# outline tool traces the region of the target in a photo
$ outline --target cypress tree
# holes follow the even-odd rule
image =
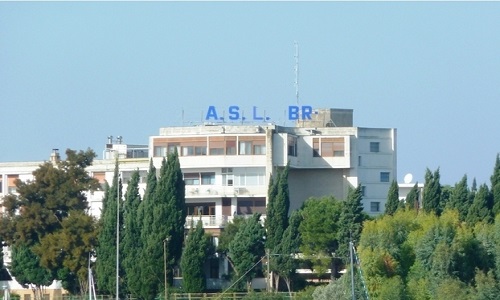
[[[455,209],[459,212],[459,219],[464,222],[467,216],[470,205],[469,198],[470,193],[467,182],[467,175],[464,175],[460,182],[456,183],[454,189],[453,189],[448,203],[448,207]]]
[[[479,187],[479,189],[475,196],[472,204],[469,209],[466,221],[472,226],[480,221],[491,223],[493,219],[490,205],[491,203],[491,196],[487,185],[485,183]]]
[[[205,276],[203,267],[209,253],[210,243],[210,239],[205,235],[201,219],[199,220],[195,227],[192,225],[186,241],[186,243],[181,260],[181,267],[183,275],[183,281],[182,283],[183,291],[189,293],[199,293],[205,291]]]
[[[260,222],[260,214],[254,214],[252,217],[244,221],[236,234],[234,239],[229,243],[229,251],[231,259],[234,263],[235,270],[238,276],[244,276],[247,282],[247,289],[249,289],[251,280],[253,278],[258,274],[258,267],[251,268],[262,258],[265,252],[264,245],[264,239],[265,231]]]
[[[124,209],[124,231],[123,240],[120,244],[123,255],[123,264],[125,275],[126,287],[130,294],[136,296],[140,294],[140,282],[141,274],[139,265],[136,258],[140,257],[142,247],[141,234],[140,230],[143,225],[138,222],[141,221],[137,218],[138,208],[141,202],[141,198],[139,192],[139,171],[135,170],[132,174],[131,178],[129,182],[125,196]]]
[[[440,177],[439,168],[433,173],[427,168],[426,170],[423,197],[423,208],[425,212],[435,212],[438,216],[442,213],[441,198],[441,192]]]
[[[385,213],[389,215],[393,215],[399,207],[400,206],[399,193],[399,188],[397,183],[394,179],[391,184],[388,192],[387,201],[385,207]]]
[[[291,286],[291,281],[298,266],[298,261],[293,254],[299,253],[300,241],[299,226],[302,218],[299,211],[293,211],[289,219],[289,224],[283,234],[283,237],[276,248],[276,271],[285,281],[290,292]]]
[[[162,246],[166,238],[170,238],[167,244],[167,269],[171,270],[180,260],[184,238],[184,227],[186,218],[185,197],[185,189],[177,151],[173,153],[169,153],[167,159],[163,158],[160,174],[154,194],[145,199],[148,213],[152,215],[144,217],[152,217],[151,224],[145,224],[151,228],[146,228],[143,257],[144,265],[143,274],[147,281],[143,286],[141,296],[147,299],[152,299],[161,291],[160,287],[165,289],[164,282],[158,274],[164,274],[164,255]],[[168,272],[168,281],[172,281],[173,272]]]
[[[406,206],[409,209],[419,210],[420,207],[419,202],[419,197],[418,182],[417,182],[410,191],[407,195],[406,200],[405,198]]]
[[[491,177],[491,189],[493,200],[493,214],[496,215],[500,212],[500,157],[497,153],[495,165],[493,173]]]
[[[141,236],[141,241],[142,247],[140,257],[141,264],[139,264],[141,276],[140,281],[140,297],[143,299],[149,299],[157,295],[158,287],[158,275],[152,272],[152,266],[160,263],[154,261],[148,251],[147,246],[152,235],[153,218],[155,207],[154,194],[155,196],[157,185],[157,171],[152,159],[150,159],[147,181],[147,185],[143,200],[140,204],[138,209],[137,220],[140,225],[142,223],[140,232]],[[161,247],[161,245],[156,245],[157,247]]]
[[[121,190],[122,190],[121,181],[119,178],[118,160],[116,160],[113,181],[111,188],[106,182],[105,191],[105,195],[103,199],[103,208],[100,223],[101,229],[98,236],[98,245],[96,248],[97,259],[96,264],[96,271],[97,285],[100,291],[112,295],[116,295],[116,251],[117,203],[118,199],[122,199]],[[119,223],[119,227],[122,228],[122,214],[120,213]],[[123,271],[120,265],[119,272],[120,278],[123,278]],[[120,205],[120,212],[122,209],[124,205]],[[121,287],[119,291],[124,291]],[[122,253],[119,254],[122,258]]]
[[[362,223],[367,219],[367,215],[363,211],[361,185],[354,189],[349,187],[348,198],[343,204],[342,212],[339,221],[340,226],[339,231],[339,248],[337,257],[341,258],[345,261],[349,254],[349,243],[351,239],[354,242],[359,242],[362,229]],[[337,274],[332,274],[333,276]]]
[[[266,248],[273,249],[276,243],[275,240],[276,222],[274,221],[277,217],[276,206],[277,197],[278,193],[278,187],[281,173],[278,169],[274,178],[271,175],[269,179],[268,192],[267,206],[266,213],[266,219],[265,223],[266,231]]]

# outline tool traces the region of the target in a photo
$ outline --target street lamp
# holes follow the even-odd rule
[[[164,264],[164,280],[165,290],[164,292],[165,296],[165,300],[169,299],[168,298],[168,292],[167,273],[167,244],[170,240],[170,236],[167,237],[167,238],[163,240]]]
[[[117,180],[116,184],[117,192],[117,207],[116,234],[116,300],[119,300],[119,235],[120,227],[119,229],[120,219],[119,209],[120,205],[120,200],[119,171],[119,167],[118,163],[119,155],[118,151],[116,149],[115,155],[116,153],[116,157],[117,175]]]

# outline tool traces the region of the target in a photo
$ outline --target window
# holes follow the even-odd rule
[[[3,182],[0,174],[0,193],[2,193],[3,189]]]
[[[215,203],[211,202],[206,202],[208,203],[186,203],[186,207],[187,215],[193,216],[193,215],[197,216],[202,215],[215,215]]]
[[[388,172],[380,172],[380,182],[389,182],[390,180],[390,173]]]
[[[296,157],[297,155],[297,137],[292,136],[288,136],[288,156],[292,156]]]
[[[370,152],[379,152],[380,144],[379,142],[370,142]]]
[[[154,148],[154,156],[157,157],[162,157],[166,156],[167,150],[167,148],[162,146],[157,146],[155,147]]]
[[[180,153],[180,148],[178,143],[169,143],[167,147],[168,154],[169,153],[174,153],[177,148],[178,153]],[[164,156],[166,156],[165,154]]]
[[[215,183],[215,173],[201,173],[201,184],[204,185],[214,185]]]
[[[265,198],[257,197],[255,198],[238,198],[237,207],[237,213],[245,215],[248,214],[260,213],[265,214],[266,212],[266,203]]]
[[[249,155],[251,154],[252,144],[250,141],[240,141],[239,144],[239,155]]]
[[[199,185],[200,183],[199,173],[185,173],[184,176],[185,185]]]
[[[366,186],[361,186],[361,195],[364,197],[366,194]]]
[[[222,180],[223,186],[233,186],[234,175],[233,174],[233,168],[222,168]]]
[[[218,137],[212,137],[211,139],[210,137],[209,148],[209,154],[212,155],[224,155],[224,138]]]
[[[370,211],[373,212],[379,212],[380,210],[380,202],[370,202]]]
[[[362,157],[360,156],[358,156],[358,166],[361,166],[362,164]]]
[[[226,140],[226,155],[236,155],[236,140],[230,140]],[[235,139],[235,137],[233,138]]]
[[[319,138],[313,138],[313,157],[320,157]]]

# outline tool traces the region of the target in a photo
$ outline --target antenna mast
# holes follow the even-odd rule
[[[294,41],[295,47],[295,84],[296,94],[296,98],[297,106],[299,103],[299,51],[298,42],[296,41]]]

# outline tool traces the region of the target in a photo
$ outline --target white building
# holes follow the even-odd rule
[[[294,128],[262,123],[250,125],[230,123],[207,124],[196,126],[160,128],[158,135],[149,137],[149,145],[126,145],[119,136],[115,142],[110,136],[103,153],[103,159],[97,160],[87,169],[100,183],[112,182],[116,155],[118,155],[120,173],[125,185],[134,170],[140,170],[140,191],[144,193],[150,157],[159,171],[163,157],[170,151],[177,149],[186,186],[186,202],[188,213],[186,228],[192,219],[202,219],[206,230],[216,236],[235,215],[249,215],[257,212],[265,214],[268,183],[270,178],[277,168],[290,164],[289,181],[291,211],[300,208],[303,202],[310,197],[333,195],[338,199],[346,199],[349,188],[362,185],[364,210],[373,216],[383,213],[390,183],[396,179],[397,146],[396,129],[353,127],[353,111],[346,109],[322,109],[313,114],[311,120],[299,120]],[[7,193],[15,193],[15,179],[25,180],[33,178],[31,174],[42,162],[21,162],[17,163],[0,163],[0,198]],[[102,206],[103,190],[89,193],[90,213],[99,217]],[[227,266],[215,266],[212,274],[217,277],[226,271]],[[57,159],[59,155],[55,149],[50,159]]]

